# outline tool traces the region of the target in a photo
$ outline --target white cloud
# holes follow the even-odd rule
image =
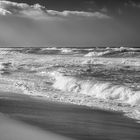
[[[17,15],[23,15],[21,14],[25,15],[23,14],[27,15],[25,14],[29,15],[42,14],[43,12],[43,8],[45,8],[39,5],[40,4],[33,5],[31,6],[25,3],[19,3],[7,1],[2,1],[4,0],[0,1],[0,7],[1,11],[6,11],[7,11],[8,14],[9,13]],[[6,13],[6,12],[5,12],[4,16]]]
[[[29,5],[24,3],[19,3],[13,2],[2,0],[0,2],[0,7],[3,8],[8,8],[8,9],[13,7],[14,9],[14,7],[17,8],[26,9],[24,8],[29,8]]]
[[[12,14],[12,13],[2,8],[0,8],[0,13],[3,15]]]
[[[20,3],[12,2],[3,0],[1,1],[0,2],[0,13],[3,15],[12,14],[20,16],[26,16],[34,18],[40,18],[38,19],[42,18],[47,19],[50,17],[80,17],[88,17],[102,19],[106,18],[104,19],[110,18],[110,17],[106,15],[101,12],[93,12],[77,11],[70,11],[66,10],[61,12],[53,10],[49,10],[45,8],[45,7],[38,4],[32,5],[31,6],[25,3]]]
[[[93,12],[95,13],[91,12],[77,11],[65,11],[67,10],[60,12],[52,10],[47,10],[47,11],[49,14],[57,16],[57,15],[62,16],[68,17],[69,16],[76,16],[89,17],[104,18],[108,18],[110,17],[106,15],[99,12]]]

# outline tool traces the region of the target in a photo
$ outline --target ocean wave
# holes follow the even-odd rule
[[[2,55],[6,55],[10,54],[13,49],[11,48],[0,48],[0,57]]]
[[[128,58],[123,58],[122,60],[120,59],[119,61],[115,61],[114,59],[114,61],[106,59],[107,58],[101,59],[93,58],[89,57],[91,58],[86,59],[81,62],[82,65],[105,65],[103,66],[108,65],[110,68],[110,66],[114,66],[115,67],[117,65],[119,65],[123,67],[125,66],[140,67],[140,63],[139,59],[135,60],[137,59],[133,60]]]
[[[84,56],[86,57],[91,57],[104,56],[102,55],[107,54],[111,51],[107,51],[103,52],[89,52],[89,53]]]
[[[140,56],[140,49],[136,48],[131,48],[122,47],[118,48],[106,48],[105,50],[101,51],[96,51],[90,52],[85,55],[85,57],[97,57],[101,56],[102,58],[102,56],[106,57],[110,57],[108,56],[113,57],[117,57],[121,56],[128,57],[133,57]]]
[[[96,48],[85,48],[87,47],[83,48],[77,47],[78,48],[66,47],[50,47],[42,48],[38,47],[36,48],[22,48],[18,49],[20,48],[13,49],[13,51],[17,51],[21,53],[28,54],[59,54],[57,55],[61,54],[59,55],[64,54],[76,54],[74,53],[80,54],[84,54],[88,52],[92,51]]]
[[[46,48],[42,48],[41,51],[52,50],[58,50],[58,48],[54,47],[48,47]]]
[[[122,58],[118,59],[106,58],[86,58],[82,57],[83,55],[78,56],[74,57],[69,52],[70,56],[62,55],[60,47],[57,51],[60,55],[46,56],[47,52],[55,52],[54,48],[51,50],[44,50],[44,55],[38,55],[30,54],[30,52],[40,54],[41,49],[32,50],[32,48],[24,48],[18,49],[13,49],[15,51],[0,50],[1,51],[7,51],[6,55],[0,55],[1,60],[0,65],[0,87],[2,91],[6,90],[11,93],[11,92],[15,93],[26,94],[32,96],[41,96],[46,98],[50,100],[58,101],[68,103],[72,103],[80,105],[85,105],[91,107],[97,107],[102,109],[120,111],[130,113],[126,115],[132,118],[140,118],[139,108],[140,104],[140,94],[139,87],[136,89],[137,84],[139,85],[139,69],[140,63],[139,59],[134,59]],[[123,74],[127,71],[117,72],[123,68],[119,69],[120,63],[123,66],[129,65],[134,67],[129,71],[127,76]],[[72,54],[78,51],[83,49],[72,48]],[[125,81],[120,81],[123,79],[129,79],[125,85]],[[106,48],[106,52],[110,50],[110,48]],[[5,74],[5,72],[10,72],[10,74]],[[97,66],[91,65],[87,64],[94,64]],[[136,70],[132,69],[136,67]],[[93,78],[94,75],[97,78]],[[28,51],[26,55],[26,50]],[[130,67],[125,67],[126,69]],[[102,49],[100,52],[104,50]],[[128,74],[131,72],[132,74]],[[30,49],[29,54],[28,53]],[[89,78],[89,80],[86,79]],[[122,85],[119,84],[122,83]]]
[[[72,49],[68,48],[61,48],[61,53],[72,53],[74,51]]]
[[[47,47],[45,48],[24,48],[19,51],[22,53],[37,54],[65,54],[72,53],[74,49],[70,48],[61,48],[57,47],[59,48],[55,47]]]
[[[74,77],[68,76],[66,76],[58,72],[53,72],[49,74],[54,77],[55,81],[53,85],[54,88],[64,91],[69,92],[73,92],[79,94],[83,94],[87,95],[100,99],[109,100],[117,102],[121,102],[122,103],[132,105],[130,106],[140,105],[140,91],[135,91],[128,87],[120,85],[113,85],[112,83],[106,82],[97,81],[96,79],[90,80],[82,80]]]

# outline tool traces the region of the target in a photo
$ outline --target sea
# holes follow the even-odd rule
[[[0,48],[0,87],[1,91],[10,92],[20,94],[24,94],[28,95],[32,97],[40,97],[46,100],[60,102],[66,104],[73,104],[85,106],[92,108],[121,112],[127,117],[134,119],[138,124],[140,120],[140,47],[81,47],[52,47],[40,48],[42,47],[34,48],[33,47],[27,48],[17,48]]]

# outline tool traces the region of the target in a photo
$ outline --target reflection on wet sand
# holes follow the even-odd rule
[[[70,140],[72,139],[68,138],[58,135],[55,134],[50,132],[44,131],[36,127],[31,126],[24,123],[21,123],[21,122],[10,119],[1,114],[0,117],[0,139],[3,140],[29,140],[27,139],[34,140]]]
[[[15,119],[17,119],[31,125],[36,126],[46,131],[50,131],[54,133],[63,135],[72,138],[80,140],[135,140],[139,140],[140,138],[140,124],[135,123],[133,120],[125,118],[125,117],[118,113],[102,111],[100,110],[93,110],[89,108],[83,106],[69,105],[50,102],[43,100],[40,98],[29,98],[29,96],[25,96],[13,94],[4,94],[4,93],[0,95],[0,112],[1,112]]]

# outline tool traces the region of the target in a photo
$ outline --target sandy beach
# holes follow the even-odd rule
[[[140,115],[139,107],[140,101],[140,89],[139,85],[140,63],[139,58],[102,58],[82,57],[80,53],[78,56],[72,55],[40,55],[37,53],[33,54],[15,51],[3,51],[4,55],[1,55],[0,84],[0,113],[2,113],[4,117],[0,118],[0,140],[19,140],[19,135],[23,139],[37,139],[65,140],[69,139],[84,140],[140,140],[140,123],[139,125]],[[19,50],[24,52],[24,49]]]
[[[22,122],[17,121],[4,116],[3,114],[0,114],[0,139],[3,140],[25,140],[29,139],[34,140],[44,140],[48,139],[53,140],[72,140],[69,138],[67,138],[50,132],[44,131],[42,129],[26,124]]]
[[[20,125],[22,128],[18,126],[18,131],[22,130],[25,126],[26,128],[25,135],[29,129],[28,133],[32,134],[32,133],[37,131],[33,129],[40,129],[36,135],[40,134],[41,138],[45,135],[51,136],[48,131],[52,133],[61,135],[69,138],[80,140],[136,140],[140,140],[140,124],[136,123],[132,120],[124,117],[121,113],[109,112],[101,110],[94,110],[84,106],[70,105],[66,105],[58,103],[46,101],[41,99],[41,97],[35,98],[30,97],[30,96],[7,93],[1,92],[0,97],[0,112],[12,119],[20,121]],[[7,129],[12,129],[13,135],[18,137],[19,133],[15,133],[17,126],[15,122],[11,123],[12,128],[8,127],[9,123],[5,120],[4,125],[8,124],[6,129],[0,126],[0,137],[3,140],[10,140],[6,137],[10,136],[10,133],[7,133]],[[61,139],[54,134],[54,139]],[[3,122],[3,119],[0,118],[0,121]],[[4,132],[8,134],[4,136]],[[32,135],[28,135],[31,136],[32,139]]]
[[[136,0],[61,0],[0,0],[0,140],[93,140],[140,140],[140,26],[140,1]]]

